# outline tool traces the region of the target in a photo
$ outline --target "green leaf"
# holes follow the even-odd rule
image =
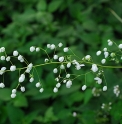
[[[85,104],[89,102],[89,101],[92,97],[92,89],[88,89],[85,91],[84,98],[84,102]]]
[[[53,12],[57,10],[61,4],[62,2],[62,0],[55,0],[51,1],[51,2],[48,7],[48,11],[51,12]]]
[[[10,94],[11,96],[11,90],[7,88],[3,88],[5,89],[0,89],[0,99],[4,101],[7,101],[11,99]]]
[[[47,6],[46,0],[40,0],[37,4],[37,9],[38,11],[42,11],[46,10]]]

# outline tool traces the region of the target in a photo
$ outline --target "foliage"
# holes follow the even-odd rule
[[[105,47],[107,43],[105,42],[109,39],[111,39],[118,43],[122,42],[122,36],[121,34],[122,30],[121,23],[110,13],[109,8],[113,10],[120,16],[122,16],[122,4],[121,0],[87,0],[33,0],[16,0],[11,1],[5,0],[1,0],[0,3],[1,8],[0,17],[0,46],[5,46],[7,50],[8,54],[12,55],[12,51],[16,49],[20,52],[26,57],[28,61],[34,64],[42,63],[45,58],[45,54],[41,52],[37,54],[33,53],[32,56],[28,51],[30,46],[34,45],[39,46],[45,48],[47,43],[53,43],[57,44],[61,42],[66,45],[71,47],[74,52],[79,56],[82,57],[87,54],[93,55],[96,61],[100,61],[94,56],[96,51]],[[117,124],[122,123],[122,112],[121,108],[122,104],[121,99],[122,99],[122,95],[117,99],[113,93],[113,86],[118,84],[122,87],[121,80],[121,69],[109,70],[105,70],[105,74],[109,89],[106,93],[102,93],[99,97],[94,97],[91,92],[94,85],[93,75],[89,74],[87,81],[89,85],[93,84],[93,87],[89,87],[86,91],[82,91],[81,87],[84,83],[84,78],[79,79],[75,80],[72,87],[68,90],[64,85],[57,94],[52,92],[53,88],[56,84],[53,73],[52,74],[53,67],[45,66],[45,68],[37,68],[41,80],[45,88],[45,92],[41,93],[35,88],[35,84],[31,83],[26,80],[25,84],[27,89],[25,93],[18,92],[17,96],[14,100],[10,98],[11,90],[17,85],[18,81],[18,74],[14,72],[10,74],[8,72],[5,76],[5,82],[8,87],[4,89],[0,89],[0,124],[10,123],[11,124],[55,124],[59,123],[60,124],[105,124],[111,123],[112,124]],[[110,111],[108,110],[101,109],[102,103],[107,103],[112,102],[111,109]],[[73,117],[73,112],[77,113],[77,117]],[[19,67],[23,66],[19,63],[15,64]],[[69,71],[75,73],[75,68]],[[82,69],[80,73],[84,73],[86,71]],[[5,64],[1,61],[1,67]],[[38,77],[35,81],[35,83],[38,81]],[[49,54],[52,55],[52,54],[49,50]],[[0,82],[2,79],[0,76]],[[58,54],[62,54],[61,52]]]

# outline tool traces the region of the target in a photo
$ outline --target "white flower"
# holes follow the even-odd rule
[[[55,45],[53,44],[51,44],[50,49],[53,49],[51,50],[55,49]]]
[[[122,49],[122,44],[119,44],[118,48]]]
[[[117,55],[115,53],[111,53],[110,55],[111,57],[115,57]]]
[[[0,83],[0,88],[4,88],[5,87],[4,83]]]
[[[6,69],[6,67],[3,67],[2,66],[1,71],[5,71]]]
[[[69,52],[67,51],[69,50],[67,46],[65,49],[64,47],[64,52]]]
[[[54,68],[53,73],[57,73],[58,72],[57,68]]]
[[[19,55],[18,58],[18,60],[23,60],[23,56],[21,55]]]
[[[35,51],[35,47],[33,46],[30,47],[30,52],[34,52]]]
[[[107,48],[104,48],[103,51],[106,52],[107,50]]]
[[[54,93],[58,92],[58,88],[55,87],[53,90]]]
[[[101,84],[102,83],[102,79],[98,77],[94,78],[94,80],[96,80],[98,84]]]
[[[16,93],[16,89],[13,89],[12,92],[12,94],[15,94]]]
[[[54,60],[58,59],[58,55],[54,55],[53,59],[54,57]]]
[[[59,61],[62,62],[64,61],[64,57],[62,56],[63,57],[59,57]]]
[[[96,54],[98,57],[101,53],[101,51],[97,51]]]
[[[47,48],[51,48],[51,45],[49,44],[47,44]]]
[[[58,88],[62,85],[59,83],[57,83],[56,86]]]
[[[44,90],[43,88],[42,88],[38,91],[42,93]]]
[[[13,56],[18,56],[18,51],[13,51]]]
[[[66,84],[66,87],[69,88],[71,87],[72,83],[71,79],[70,81],[69,79]]]
[[[36,85],[37,88],[41,86],[40,82],[37,82]]]
[[[5,47],[1,47],[1,52],[5,52]]]
[[[46,58],[44,61],[47,62],[50,60]]]
[[[15,71],[16,70],[16,66],[14,65],[13,64],[10,68],[11,71]]]
[[[6,61],[10,61],[10,57],[9,55],[6,59]]]
[[[65,69],[65,67],[62,63],[60,66],[60,69]]]
[[[107,90],[107,86],[104,86],[103,89],[103,91],[106,91]]]
[[[1,60],[4,61],[5,60],[5,56],[1,56]]]
[[[110,55],[109,54],[108,52],[104,52],[105,59],[106,58]]]
[[[70,74],[68,74],[67,73],[66,78],[69,78],[70,76]]]
[[[77,115],[77,113],[75,112],[73,112],[73,117],[76,117]]]
[[[40,50],[40,48],[38,46],[36,49],[36,52],[39,52]]]
[[[66,83],[66,80],[63,80],[63,83]]]
[[[25,79],[25,75],[23,74],[21,74],[19,78],[19,81],[20,83],[24,81]]]
[[[82,88],[83,92],[87,87],[86,85],[83,85]]]
[[[71,67],[71,63],[69,61],[67,64],[67,68],[70,68]]]
[[[14,94],[13,92],[11,95],[11,98],[15,98],[16,96],[15,92]]]
[[[58,76],[57,78],[54,79],[58,82],[59,80]]]
[[[97,72],[98,70],[98,68],[96,64],[93,64],[91,69],[93,72]]]
[[[85,59],[89,61],[91,57],[90,55],[86,55],[85,58]]]
[[[109,38],[108,43],[108,45],[111,46],[113,45],[113,43]]]
[[[29,81],[32,82],[34,81],[34,78],[32,76]]]
[[[101,62],[103,64],[105,64],[106,60],[107,59],[102,59]]]
[[[25,87],[21,87],[20,89],[22,93],[23,92],[25,91]]]
[[[64,45],[61,43],[59,43],[58,46],[61,47]]]

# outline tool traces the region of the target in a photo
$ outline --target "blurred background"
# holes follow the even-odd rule
[[[34,64],[44,63],[44,60],[46,57],[45,53],[42,51],[38,53],[30,53],[29,49],[32,45],[41,47],[45,49],[48,43],[57,45],[60,42],[69,47],[81,58],[89,53],[93,57],[95,61],[100,62],[101,58],[95,57],[96,51],[102,49],[107,46],[107,40],[110,39],[118,43],[122,42],[122,23],[110,12],[115,11],[119,17],[122,17],[122,0],[10,0],[0,0],[0,47],[4,46],[6,49],[8,55],[12,55],[13,50],[18,50],[29,62]],[[106,69],[105,74],[108,85],[108,91],[104,93],[102,92],[99,97],[95,97],[92,93],[92,89],[95,85],[94,76],[90,73],[87,78],[87,82],[88,88],[84,91],[81,90],[82,85],[84,85],[84,77],[80,77],[74,81],[72,86],[69,90],[63,84],[57,94],[53,93],[53,89],[56,83],[54,74],[53,73],[53,68],[57,66],[48,66],[42,67],[38,67],[37,70],[39,74],[40,79],[43,84],[45,89],[43,93],[39,93],[38,89],[35,87],[35,83],[39,81],[36,74],[34,74],[35,79],[33,83],[28,82],[29,78],[28,76],[23,84],[27,90],[23,93],[21,93],[19,88],[17,92],[17,96],[14,100],[10,98],[11,90],[17,86],[18,82],[18,72],[16,71],[11,73],[7,72],[4,76],[6,88],[0,90],[0,124],[122,124],[122,96],[116,97],[113,93],[113,86],[118,84],[122,87],[121,69]],[[18,67],[22,67],[26,65],[19,62],[14,59],[11,61]],[[0,61],[0,67],[6,66],[9,70],[10,65],[6,62]],[[103,103],[107,104],[108,106],[105,109],[100,109]],[[69,70],[70,73],[76,73],[76,70],[74,68]],[[111,104],[112,110],[108,110],[109,105],[109,102],[113,103]],[[82,69],[79,73],[85,73],[87,70]],[[64,53],[60,50],[57,54],[61,55]],[[0,82],[2,82],[3,78],[1,75],[0,78]],[[48,51],[49,55],[52,55],[52,51]],[[117,64],[121,66],[121,63]]]

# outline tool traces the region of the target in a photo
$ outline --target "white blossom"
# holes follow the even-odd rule
[[[122,44],[119,44],[118,48],[121,49],[122,49]]]
[[[5,47],[1,47],[1,52],[5,52]]]
[[[1,60],[4,61],[5,60],[5,56],[1,56]]]
[[[56,68],[54,68],[53,73],[57,73],[58,71],[58,69]]]
[[[105,59],[106,58],[110,55],[109,54],[108,52],[104,52]]]
[[[53,49],[51,50],[55,49],[55,45],[53,44],[51,44],[50,49]]]
[[[12,94],[15,94],[16,93],[16,89],[13,89],[12,92]]]
[[[15,71],[16,70],[16,66],[14,65],[13,64],[10,68],[10,71]]]
[[[6,59],[6,61],[10,61],[10,57],[9,55]]]
[[[96,64],[92,64],[92,68],[90,69],[94,72],[97,72],[98,70],[98,68]]]
[[[65,69],[65,67],[62,63],[60,66],[60,69]]]
[[[53,90],[54,93],[58,92],[58,88],[55,87]]]
[[[23,74],[21,74],[19,78],[19,82],[22,83],[25,79],[25,75]]]
[[[62,85],[59,83],[57,83],[56,86],[58,88]]]
[[[49,44],[47,44],[47,48],[51,48],[51,45]]]
[[[37,88],[41,86],[40,82],[37,82],[36,85]]]
[[[106,52],[107,50],[107,48],[104,48],[103,51]]]
[[[18,51],[13,51],[13,56],[18,56]]]
[[[4,88],[5,86],[5,84],[1,82],[0,84],[0,88]]]
[[[70,68],[71,66],[71,62],[68,62],[67,64],[67,68]]]
[[[103,89],[103,91],[106,91],[107,90],[107,86],[104,86]]]
[[[107,59],[102,59],[101,62],[103,64],[105,64],[106,60]]]
[[[44,90],[43,88],[42,88],[38,91],[42,93]]]
[[[30,48],[30,52],[34,52],[35,50],[35,46],[31,46]]]
[[[70,76],[70,74],[66,74],[66,78],[69,78]]]
[[[113,45],[113,43],[109,38],[108,43],[108,45],[111,46]]]
[[[53,56],[54,60],[58,59],[58,55],[55,55]]]
[[[29,81],[32,82],[34,81],[34,78],[32,76]]]
[[[97,51],[96,54],[98,57],[101,53],[101,51]]]
[[[65,49],[64,47],[64,52],[69,52],[67,51],[69,50],[67,46]]]
[[[21,92],[25,92],[25,87],[21,86],[23,87],[20,88]]]
[[[64,57],[62,56],[63,57],[59,57],[59,61],[62,62],[64,61]]]
[[[36,52],[39,52],[40,50],[40,48],[38,46],[36,49]]]
[[[72,83],[71,79],[70,81],[69,79],[66,84],[66,87],[69,88],[71,87]]]
[[[15,92],[14,94],[13,92],[11,95],[11,98],[15,98],[16,96]]]
[[[102,83],[102,79],[98,77],[94,78],[94,81],[95,79],[97,83],[100,84]]]
[[[83,92],[87,87],[86,85],[83,85],[82,88]]]
[[[62,47],[63,45],[64,44],[60,43],[59,42],[58,47]]]
[[[89,61],[91,57],[90,55],[86,55],[85,58],[85,59]]]

